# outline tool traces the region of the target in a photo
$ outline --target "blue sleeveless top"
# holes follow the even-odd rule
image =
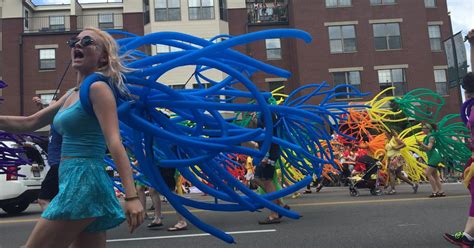
[[[56,115],[53,122],[54,126],[58,132],[63,138],[61,156],[64,157],[68,156],[73,157],[96,158],[103,158],[106,150],[105,138],[104,137],[98,121],[95,117],[87,113],[84,109],[79,99],[69,107],[60,109]]]

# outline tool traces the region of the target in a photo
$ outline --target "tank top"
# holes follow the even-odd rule
[[[53,122],[54,125],[59,134],[61,134],[63,138],[61,156],[64,157],[68,156],[73,157],[98,158],[103,158],[106,150],[105,138],[104,137],[98,121],[95,117],[87,113],[84,109],[79,99],[77,101],[66,108],[61,108],[56,115]]]
[[[427,151],[426,152],[428,159],[428,165],[437,166],[438,166],[438,164],[442,162],[442,159],[440,154],[436,147],[436,139],[431,150]],[[426,145],[430,144],[429,143],[429,139],[433,136],[426,136],[424,139],[423,143]]]

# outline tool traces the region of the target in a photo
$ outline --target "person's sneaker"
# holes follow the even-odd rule
[[[461,230],[460,232],[458,232],[453,235],[446,233],[443,236],[447,241],[455,245],[458,245],[459,247],[468,248],[472,248],[474,245],[474,241],[469,241],[467,237],[466,238]]]
[[[413,193],[416,194],[418,190],[419,185],[418,184],[414,184],[412,187],[413,189]]]

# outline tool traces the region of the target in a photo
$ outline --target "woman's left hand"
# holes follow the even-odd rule
[[[145,215],[144,208],[138,198],[135,199],[130,201],[125,201],[124,207],[128,225],[129,227],[130,233],[133,233],[134,230],[144,222],[144,217]]]

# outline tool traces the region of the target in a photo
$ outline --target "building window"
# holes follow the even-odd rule
[[[284,81],[273,81],[275,82],[268,82],[269,92],[271,92],[283,86],[284,86]],[[276,101],[280,101],[283,97],[284,96],[279,95],[275,95],[273,96]],[[280,93],[280,94],[284,93],[284,88],[282,89],[277,92],[273,92],[277,94]]]
[[[144,20],[144,24],[146,24],[150,23],[150,11],[149,0],[143,0],[143,4]]]
[[[267,60],[278,60],[282,58],[281,47],[281,40],[277,38],[273,39],[266,39],[265,42],[266,46],[266,50]]]
[[[425,4],[425,7],[428,8],[436,8],[436,0],[424,0]]]
[[[335,86],[339,85],[344,84],[350,85],[356,88],[360,91],[361,82],[360,77],[360,72],[358,71],[350,71],[346,72],[336,72],[332,73],[333,78]],[[346,87],[341,87],[336,90],[336,93],[349,93],[354,91],[350,88]],[[346,95],[342,95],[340,96],[336,96],[336,99],[347,99],[352,98],[355,96]]]
[[[51,103],[55,94],[53,93],[49,93],[45,94],[40,94],[39,96],[41,100],[41,104],[45,107],[49,106]]]
[[[350,7],[351,5],[351,0],[326,0],[326,7]]]
[[[206,89],[212,86],[211,85],[210,83],[203,83],[199,84],[195,83],[197,84],[193,84],[193,89]]]
[[[348,25],[346,26],[330,26],[328,27],[330,43],[330,49],[331,53],[335,53],[354,52],[356,51],[356,42],[355,25]]]
[[[181,51],[182,49],[175,47],[166,45],[158,44],[156,46],[156,54],[164,54],[172,52]]]
[[[64,31],[65,29],[65,21],[64,16],[50,16],[49,19],[49,29],[55,31]]]
[[[401,39],[400,32],[399,23],[387,23],[383,24],[373,24],[374,39],[375,45],[375,50],[384,50],[401,49]]]
[[[431,50],[434,51],[439,51],[442,49],[441,46],[441,37],[440,26],[438,25],[432,25],[428,26],[428,29],[430,41]]]
[[[114,17],[113,13],[109,13],[111,14],[99,14],[98,17],[98,25],[100,29],[113,29],[114,27]]]
[[[370,0],[370,4],[373,5],[390,5],[398,3],[395,1],[397,0]]]
[[[155,0],[155,21],[177,21],[181,20],[181,15],[180,0]]]
[[[55,49],[40,49],[39,52],[39,69],[42,70],[48,70],[55,69]]]
[[[25,10],[24,15],[25,15],[24,18],[24,25],[25,29],[28,29],[29,27],[29,11],[27,10]]]
[[[405,70],[403,69],[389,69],[385,70],[378,70],[378,76],[380,88],[380,91],[386,90],[385,89],[393,86],[395,87],[393,95],[397,96],[401,96],[406,92],[405,87],[406,89],[406,83]],[[392,95],[392,91],[388,91],[386,95]]]
[[[189,6],[189,20],[203,20],[214,19],[214,0],[188,0]]]
[[[174,89],[185,89],[185,84],[178,84],[174,85],[170,85],[171,88]]]
[[[446,70],[442,69],[436,69],[435,68],[434,73],[436,88],[436,92],[441,95],[448,95],[448,88],[447,81]]]
[[[219,5],[220,19],[224,21],[228,21],[228,13],[227,4],[227,0],[219,0]]]

